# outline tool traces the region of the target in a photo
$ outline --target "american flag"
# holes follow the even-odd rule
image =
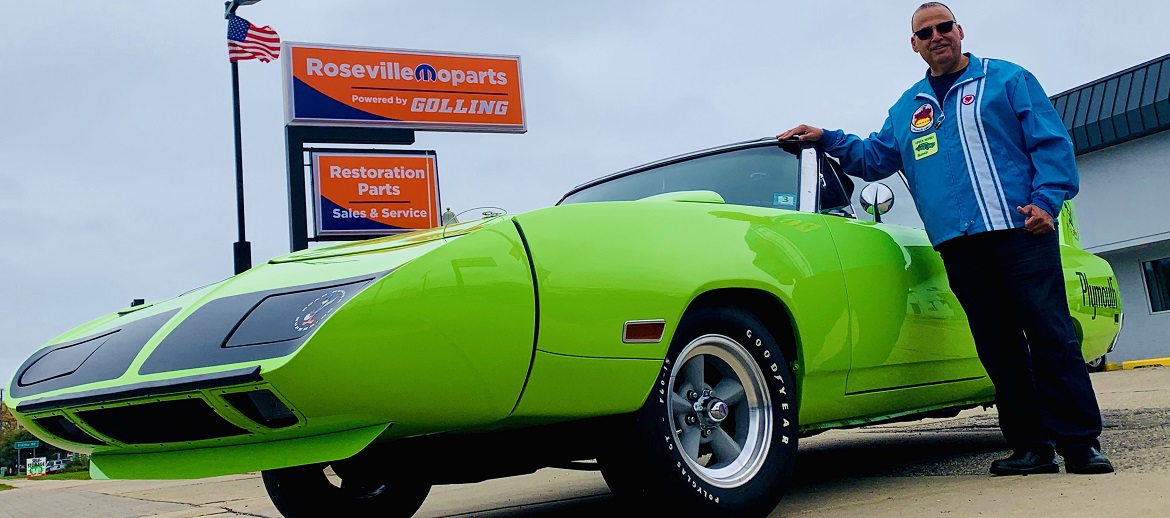
[[[245,59],[258,59],[264,63],[279,58],[280,42],[278,34],[268,26],[258,27],[244,19],[230,14],[227,34],[229,54],[229,61],[233,62]]]

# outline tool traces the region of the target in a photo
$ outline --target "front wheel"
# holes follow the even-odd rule
[[[1087,362],[1086,361],[1086,366],[1089,372],[1101,372],[1105,370],[1106,356],[1107,355],[1103,355]]]
[[[765,516],[777,506],[794,464],[798,434],[796,401],[790,368],[776,340],[754,315],[737,307],[704,308],[686,316],[675,333],[655,386],[643,407],[632,416],[632,436],[624,437],[600,458],[603,476],[616,496],[689,513],[697,511],[736,516]]]
[[[420,508],[431,488],[430,484],[412,480],[388,479],[386,475],[340,464],[332,467],[341,480],[339,487],[331,482],[325,471],[327,465],[320,464],[262,471],[262,477],[267,491],[274,505],[285,518],[332,516],[361,517],[410,517]]]

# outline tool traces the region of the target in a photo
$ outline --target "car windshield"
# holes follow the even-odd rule
[[[561,204],[607,201],[630,201],[665,193],[698,190],[713,191],[721,195],[725,203],[796,210],[799,206],[799,185],[800,169],[798,149],[793,146],[770,145],[721,152],[673,162],[612,179],[580,190],[565,197]]]

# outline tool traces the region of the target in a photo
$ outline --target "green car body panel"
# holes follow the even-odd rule
[[[18,370],[3,397],[21,424],[54,446],[91,453],[95,478],[194,478],[325,462],[351,457],[369,445],[432,434],[491,432],[637,411],[653,389],[673,333],[690,309],[715,302],[740,304],[759,316],[781,343],[798,384],[800,428],[806,433],[993,401],[995,392],[978,360],[962,308],[951,294],[940,259],[921,230],[827,214],[723,203],[718,193],[686,190],[640,200],[569,204],[381,239],[306,250],[279,257],[239,275],[169,300],[109,314],[55,338]],[[1071,309],[1087,360],[1106,354],[1118,332],[1121,309],[1108,263],[1080,249],[1070,202],[1062,219],[1061,248]],[[114,340],[145,321],[163,323],[125,356],[123,369],[81,384],[67,384],[99,357],[71,359],[97,340]],[[191,438],[171,431],[139,410],[164,405],[206,405],[225,432]],[[181,336],[198,337],[183,326],[208,315],[230,322],[219,334],[209,333],[205,350],[231,361],[209,360],[172,344]],[[246,340],[239,336],[271,332],[248,321],[284,299],[293,311],[272,322],[297,322],[298,333]],[[255,408],[237,402],[257,393],[269,394],[285,410],[278,425],[257,417]],[[627,341],[622,332],[627,322],[662,321],[665,329],[660,340]],[[339,305],[318,314],[316,293],[341,293]],[[156,432],[174,440],[151,440]]]

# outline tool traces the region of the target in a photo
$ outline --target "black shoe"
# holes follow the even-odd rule
[[[1055,460],[1055,456],[1045,456],[1029,451],[1022,453],[1018,452],[1007,458],[993,461],[990,468],[990,473],[996,475],[1019,475],[1059,473],[1059,466]]]
[[[1077,454],[1071,454],[1064,457],[1066,472],[1072,474],[1104,474],[1114,472],[1114,468],[1107,457],[1106,457],[1096,448],[1091,448]]]

